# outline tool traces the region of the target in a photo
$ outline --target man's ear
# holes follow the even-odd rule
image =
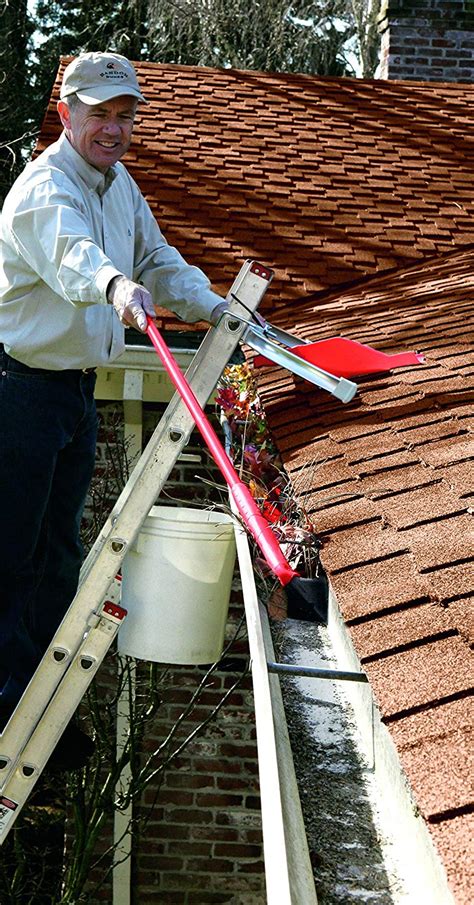
[[[70,110],[66,102],[59,100],[57,103],[57,111],[64,129],[69,130],[71,127],[71,115]]]

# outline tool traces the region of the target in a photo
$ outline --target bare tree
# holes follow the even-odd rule
[[[32,22],[28,13],[27,0],[4,0],[0,6],[0,194],[4,194],[13,180],[25,164],[23,152],[31,147],[35,132],[35,125],[31,102],[31,67],[29,61],[31,46]]]
[[[380,43],[378,29],[378,20],[381,10],[382,0],[349,0],[355,28],[355,34],[357,45],[357,54],[359,58],[361,78],[373,78],[378,64]]]
[[[346,0],[296,0],[292,3],[282,0],[260,0],[250,6],[242,0],[237,0],[231,5],[224,0],[149,0],[149,51],[151,59],[181,63],[274,71],[288,71],[340,75],[348,72],[343,52],[343,45],[355,28]]]

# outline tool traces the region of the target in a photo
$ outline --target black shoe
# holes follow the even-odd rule
[[[71,721],[67,726],[58,742],[47,763],[47,768],[54,770],[78,770],[84,767],[95,750],[95,744],[91,738],[83,732]],[[13,711],[7,707],[0,707],[0,733],[3,731]]]
[[[91,738],[76,726],[74,722],[70,722],[64,731],[49,759],[47,765],[48,769],[72,771],[81,769],[85,766],[95,750],[95,743]]]

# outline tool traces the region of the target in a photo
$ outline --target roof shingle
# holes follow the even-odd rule
[[[474,86],[357,80],[153,64],[142,61],[136,65],[149,105],[140,108],[137,130],[127,160],[130,171],[138,180],[168,238],[192,262],[205,268],[219,291],[226,292],[234,277],[236,262],[252,256],[276,267],[272,305],[281,304],[283,312],[292,299],[449,250],[474,241],[472,166],[474,147],[468,124],[474,96]],[[52,103],[41,134],[41,147],[57,135],[59,127]]]
[[[458,829],[473,807],[471,728],[474,655],[474,530],[470,504],[473,488],[472,402],[474,398],[472,358],[473,307],[471,301],[474,253],[469,249],[433,258],[325,297],[311,309],[306,298],[278,320],[288,330],[295,321],[306,338],[341,334],[369,342],[383,350],[417,349],[426,353],[427,364],[360,380],[358,394],[350,404],[335,409],[333,400],[289,375],[271,384],[273,369],[262,380],[262,397],[291,479],[322,540],[322,556],[344,616],[398,750],[421,810],[440,847],[457,902],[469,902],[466,892],[472,872],[471,838],[457,831],[450,837],[449,824]]]

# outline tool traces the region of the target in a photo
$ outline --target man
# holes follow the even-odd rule
[[[122,56],[111,53],[82,53],[64,71],[58,111],[64,130],[60,139],[27,166],[5,199],[0,236],[0,503],[4,532],[0,548],[0,733],[14,709],[75,594],[82,555],[79,533],[81,515],[94,465],[96,426],[94,396],[95,368],[116,358],[124,349],[124,324],[145,331],[147,315],[154,316],[154,302],[173,310],[184,320],[216,322],[224,306],[199,268],[188,265],[177,251],[166,243],[140,191],[120,160],[129,147],[136,109],[143,99],[133,66]],[[91,749],[92,742],[71,724],[54,754],[62,766],[79,766]]]

